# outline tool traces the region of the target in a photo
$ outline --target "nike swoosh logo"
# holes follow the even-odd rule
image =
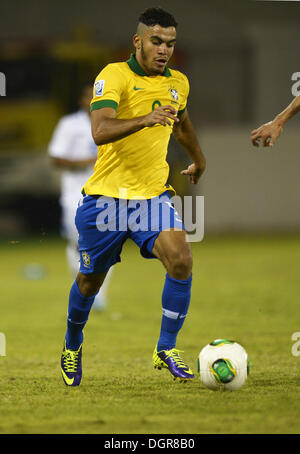
[[[133,89],[136,90],[142,90],[145,88],[141,88],[134,86]]]
[[[189,369],[185,371],[187,373],[193,375],[193,373],[191,369],[189,367]]]
[[[67,384],[67,385],[71,386],[72,385],[74,381],[74,376],[72,379],[68,377],[65,373],[61,367],[61,371],[64,379]]]

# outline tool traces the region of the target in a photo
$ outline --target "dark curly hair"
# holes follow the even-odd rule
[[[169,13],[159,7],[152,7],[154,8],[149,8],[142,13],[139,17],[139,22],[140,22],[148,26],[159,25],[165,28],[170,27],[174,27],[176,28],[178,24],[172,14]]]

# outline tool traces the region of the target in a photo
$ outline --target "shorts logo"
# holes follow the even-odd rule
[[[94,85],[95,89],[95,96],[103,96],[103,92],[104,88],[105,80],[99,80],[97,81],[96,81]]]
[[[175,89],[170,89],[170,90],[173,100],[178,101],[178,91]]]
[[[85,268],[86,267],[89,267],[90,263],[90,258],[87,252],[85,251],[86,252],[82,252],[82,259],[84,263]]]

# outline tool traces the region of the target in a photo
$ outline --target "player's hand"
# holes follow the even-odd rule
[[[177,117],[177,111],[173,106],[169,105],[163,105],[165,106],[160,106],[155,109],[149,114],[144,117],[143,118],[143,123],[144,127],[151,127],[155,125],[156,124],[160,124],[164,126],[168,125],[172,127],[172,123],[171,120],[172,120],[177,123],[179,120]]]
[[[272,147],[277,139],[281,133],[283,129],[281,125],[280,125],[274,120],[263,125],[256,129],[251,132],[251,140],[253,145],[257,147],[260,145],[260,141],[261,139],[261,144],[265,147]]]
[[[205,169],[205,165],[201,166],[196,166],[196,164],[192,163],[194,164],[189,165],[189,167],[185,170],[180,171],[181,175],[187,175],[189,178],[190,183],[195,184],[197,184],[201,176]]]

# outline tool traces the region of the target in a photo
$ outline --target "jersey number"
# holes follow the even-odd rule
[[[157,107],[161,106],[161,102],[159,100],[155,100],[152,105],[152,111],[154,111]]]

